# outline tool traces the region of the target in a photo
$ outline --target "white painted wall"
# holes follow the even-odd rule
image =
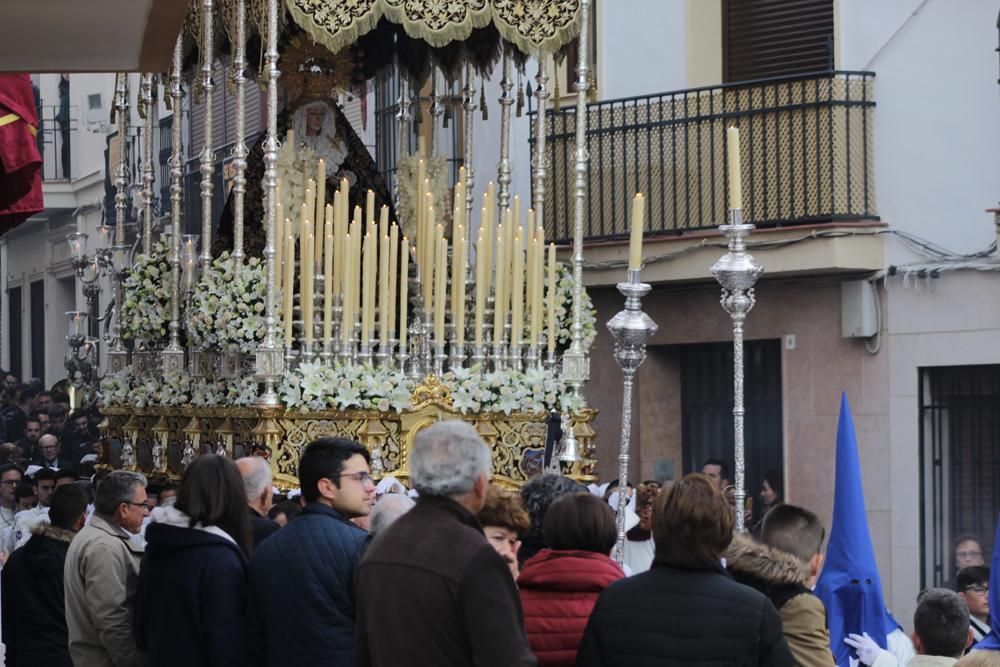
[[[599,94],[602,99],[613,99],[682,89],[686,87],[687,71],[686,67],[685,0],[604,0],[598,4],[598,49]]]
[[[875,71],[874,161],[877,211],[891,227],[913,233],[960,254],[985,249],[993,240],[992,216],[983,210],[995,206],[1000,196],[1000,160],[996,159],[1000,148],[997,42],[997,4],[990,0],[879,0],[839,0],[840,67]],[[896,264],[917,259],[898,243],[891,243],[888,252],[888,263]]]

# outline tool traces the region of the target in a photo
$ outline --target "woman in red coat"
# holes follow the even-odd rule
[[[518,581],[524,614],[526,631],[540,667],[571,667],[574,663],[581,638],[598,595],[611,583],[623,577],[623,570],[608,556],[617,540],[614,516],[608,504],[601,499],[588,493],[575,493],[558,498],[549,508],[543,523],[544,536],[549,548],[544,549],[524,563]]]

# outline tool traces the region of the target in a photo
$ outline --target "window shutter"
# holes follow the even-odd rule
[[[821,71],[833,69],[833,45],[834,21],[832,0],[724,0],[723,28],[724,70],[726,82],[735,82]]]

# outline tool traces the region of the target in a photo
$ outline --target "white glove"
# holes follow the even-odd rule
[[[882,650],[874,640],[869,637],[867,633],[860,635],[851,633],[844,639],[844,643],[854,648],[861,663],[865,665],[872,665],[878,657]]]

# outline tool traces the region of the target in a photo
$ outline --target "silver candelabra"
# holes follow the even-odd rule
[[[614,356],[623,373],[623,400],[619,460],[619,487],[623,492],[627,484],[632,418],[633,391],[636,372],[646,358],[646,342],[657,330],[657,325],[641,308],[641,298],[651,290],[650,284],[640,282],[640,269],[629,269],[627,281],[616,286],[625,298],[625,307],[608,322],[607,326],[614,340]],[[617,528],[617,561],[622,564],[625,536],[625,516],[627,501],[626,493],[622,492],[619,496],[616,518]]]
[[[735,519],[736,529],[741,532],[746,531],[744,518],[746,493],[745,482],[744,426],[744,371],[743,328],[746,317],[755,304],[754,285],[764,268],[746,251],[746,240],[755,227],[751,224],[744,224],[742,220],[742,209],[729,209],[728,224],[720,226],[720,231],[728,240],[728,250],[710,269],[722,288],[720,303],[732,319],[734,354],[734,423]]]

